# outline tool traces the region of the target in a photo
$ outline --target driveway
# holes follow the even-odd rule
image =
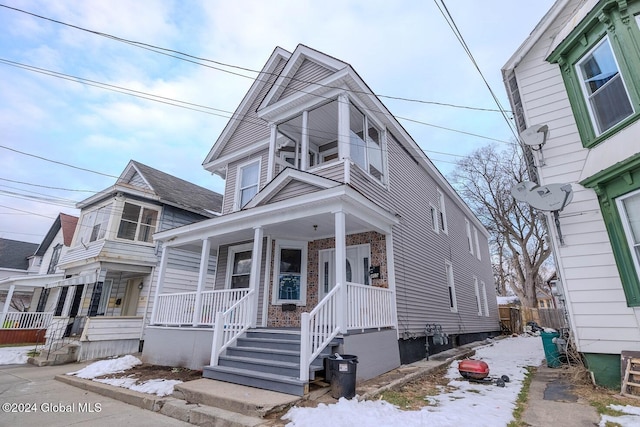
[[[77,426],[105,427],[124,426],[191,426],[189,424],[106,397],[71,386],[55,380],[53,376],[79,370],[88,364],[86,363],[46,367],[37,367],[30,365],[0,365],[0,426],[48,426],[52,427]]]

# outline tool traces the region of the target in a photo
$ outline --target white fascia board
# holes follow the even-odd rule
[[[17,287],[27,288],[31,289],[45,286],[49,283],[64,279],[64,274],[60,273],[58,274],[34,275],[18,276],[10,277],[0,280],[0,289],[8,289],[11,285],[15,285]]]
[[[147,200],[160,202],[160,198],[155,193],[151,193],[131,186],[125,186],[120,184],[116,184],[76,204],[76,208],[81,209],[99,202],[110,197],[118,192],[147,199]]]
[[[345,78],[350,74],[350,66],[336,72],[330,76],[318,82],[305,87],[304,89],[296,93],[278,101],[274,104],[259,108],[257,112],[258,116],[270,122],[278,122],[290,116],[295,106],[295,113],[298,114],[303,110],[312,106],[323,103],[342,92],[347,88],[344,85]]]
[[[386,211],[347,185],[342,185],[269,205],[265,205],[225,215],[215,218],[154,234],[154,240],[163,242],[165,247],[179,246],[200,241],[205,238],[242,231],[255,227],[266,226],[324,213],[331,213],[343,210],[365,220],[370,221],[372,225],[385,230],[390,230],[391,226],[399,223],[398,219],[392,214]]]
[[[514,69],[527,54],[531,49],[539,40],[542,35],[550,26],[555,20],[564,8],[572,0],[557,0],[552,6],[550,10],[545,14],[527,38],[518,48],[512,56],[508,60],[502,68],[503,72]]]
[[[207,166],[214,161],[222,150],[228,139],[233,133],[241,121],[236,117],[242,117],[244,109],[247,109],[253,95],[260,89],[262,84],[266,84],[267,80],[277,64],[282,59],[288,60],[292,54],[277,46],[260,73],[256,78],[247,92],[239,105],[212,147],[210,151],[203,162],[203,167],[207,170],[212,170]]]
[[[578,25],[596,6],[599,2],[599,0],[587,0],[585,4],[582,5],[565,25],[559,31],[554,38],[546,54],[545,58],[552,54],[555,50],[571,33]]]
[[[208,163],[203,164],[203,168],[208,171],[220,175],[218,172],[226,167],[226,165],[232,162],[239,160],[257,152],[269,146],[269,140],[267,139],[243,148],[223,157],[218,158]]]
[[[316,186],[325,189],[341,185],[339,182],[310,173],[301,171],[293,168],[287,167],[258,193],[250,202],[245,205],[245,209],[256,207],[262,202],[268,200],[276,194],[289,183],[294,180]]]

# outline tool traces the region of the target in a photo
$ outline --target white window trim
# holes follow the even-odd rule
[[[103,281],[100,299],[98,305],[97,309],[97,313],[102,313],[102,315],[106,315],[109,307],[109,299],[111,291],[113,284],[113,279],[107,279]]]
[[[144,209],[152,210],[157,212],[157,218],[155,226],[155,230],[153,234],[159,231],[159,228],[161,216],[161,208],[156,205],[144,203],[136,200],[124,199],[118,207],[117,209],[119,213],[117,216],[117,227],[114,225],[113,235],[115,240],[126,242],[133,242],[137,244],[152,246],[155,245],[155,241],[147,242],[138,240],[138,234],[140,230],[141,220],[140,216],[142,215]],[[125,203],[141,207],[137,222],[135,235],[133,240],[121,238],[118,237],[118,233],[124,210]]]
[[[640,260],[638,256],[636,256],[636,251],[634,246],[632,237],[633,235],[630,226],[629,222],[630,222],[623,204],[624,200],[636,196],[640,194],[640,189],[616,198],[616,203],[617,209],[619,213],[626,239],[630,254],[633,260],[635,271],[637,276],[640,277]]]
[[[478,231],[476,227],[474,225],[473,229],[474,239],[475,240],[476,256],[478,260],[481,260],[481,256],[479,240]]]
[[[234,210],[239,210],[244,206],[241,206],[241,181],[242,173],[243,169],[247,167],[257,163],[258,167],[257,182],[257,189],[256,194],[260,191],[261,173],[261,164],[262,160],[260,156],[259,158],[249,160],[249,161],[237,165],[236,176]]]
[[[465,228],[467,240],[469,254],[474,255],[474,243],[472,237],[471,226],[470,222],[466,217],[465,220]]]
[[[95,241],[104,240],[109,236],[114,211],[116,210],[116,205],[112,199],[109,200],[94,208],[81,213],[78,223],[76,231],[73,238],[73,247],[78,246],[82,244],[87,244],[92,242],[86,241],[88,242],[81,241],[84,233],[82,227],[87,227],[84,223],[85,219],[85,216],[91,213],[96,213],[101,209],[105,207],[110,205],[111,209],[109,213],[106,225],[104,237],[100,239],[96,239]],[[93,223],[90,227],[92,230],[95,225],[95,217]]]
[[[225,283],[225,289],[231,289],[231,283],[233,267],[233,262],[235,258],[235,254],[240,252],[253,251],[253,243],[248,243],[244,244],[228,247],[227,262],[226,278]]]
[[[482,293],[484,304],[484,311],[485,317],[489,317],[489,311],[487,295],[486,289],[486,285],[484,281],[480,281],[482,292]]]
[[[453,266],[451,262],[445,259],[445,271],[447,283],[447,298],[450,303],[450,308],[451,312],[458,312],[457,299],[454,278],[453,270]]]
[[[482,316],[483,312],[482,306],[483,307],[480,294],[480,290],[479,286],[478,279],[475,275],[473,278],[475,295],[478,309],[478,313],[477,311],[478,316]]]
[[[276,240],[273,267],[272,290],[272,305],[295,304],[298,306],[306,306],[307,292],[307,270],[308,248],[308,242],[304,241],[286,240]],[[300,300],[282,300],[278,298],[280,267],[280,261],[281,249],[301,249],[300,296]]]
[[[438,210],[432,203],[429,204],[430,208],[431,228],[436,234],[440,234],[439,217]]]
[[[437,189],[439,212],[442,220],[441,222],[439,217],[438,225],[441,229],[444,234],[448,234],[448,227],[446,213],[445,199],[444,195],[440,189]]]
[[[382,164],[381,166],[383,170],[381,171],[382,179],[378,179],[369,172],[369,168],[370,164],[369,159],[369,139],[367,135],[362,135],[366,137],[363,140],[365,144],[365,158],[366,170],[358,164],[351,158],[351,163],[355,165],[366,174],[372,178],[373,180],[387,189],[388,179],[387,147],[386,143],[387,137],[387,130],[385,126],[375,118],[365,113],[367,109],[359,100],[349,97],[349,103],[356,107],[360,113],[364,116],[365,122],[365,129],[370,121],[377,130],[378,130],[380,139],[380,145]]]
[[[635,114],[635,109],[634,104],[630,95],[615,52],[607,34],[606,36],[581,57],[579,61],[575,65],[575,71],[579,81],[578,84],[580,85],[583,98],[588,110],[592,128],[596,136],[599,136],[631,117]],[[613,59],[618,71],[618,75],[620,78],[633,113],[624,118],[609,128],[604,130],[599,130],[598,122],[594,114],[592,106],[589,97],[588,90],[582,77],[581,66],[588,57],[606,41],[608,43]]]

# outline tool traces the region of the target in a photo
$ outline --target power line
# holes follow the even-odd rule
[[[96,193],[96,191],[92,190],[71,189],[58,187],[48,186],[30,183],[22,181],[13,180],[5,178],[0,178],[0,180],[26,185],[44,188],[51,189],[67,191],[78,192]],[[27,190],[22,190],[25,191]]]
[[[2,4],[0,6],[12,10],[45,20],[110,39],[116,41],[131,45],[188,62],[245,78],[253,79],[253,77],[197,62],[193,60],[206,62],[222,66],[258,74],[263,73],[263,71],[249,68],[192,55],[184,52],[155,45],[123,38],[110,34],[89,29],[40,15],[21,9]],[[403,97],[373,93],[376,97],[402,101],[464,109],[491,112],[502,112],[502,110],[468,106]],[[294,81],[311,84],[309,83],[318,84],[315,82],[311,82],[297,78],[291,77],[288,81]],[[353,91],[354,93],[369,94],[369,92],[357,91]],[[322,85],[323,87],[334,88],[339,88],[329,85]],[[165,53],[169,52],[180,56]],[[264,74],[277,75],[272,73],[266,73]]]
[[[46,218],[55,220],[57,218],[44,215],[34,212],[24,210],[10,207],[9,206],[1,205],[0,204],[0,208],[4,208],[12,210],[29,214]]]

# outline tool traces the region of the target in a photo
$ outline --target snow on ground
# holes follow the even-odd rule
[[[4,347],[0,348],[0,365],[19,364],[26,364],[28,357],[27,353],[34,350],[34,345],[29,346],[19,347]]]
[[[161,397],[172,394],[174,386],[182,382],[178,380],[153,379],[144,382],[140,384],[136,384],[136,379],[128,377],[101,379],[96,379],[96,377],[113,374],[121,373],[143,363],[137,358],[131,355],[127,355],[120,358],[104,360],[93,363],[78,371],[69,373],[66,375],[74,375],[83,378],[103,383],[144,393],[155,394]]]
[[[624,406],[618,405],[609,405],[608,408],[617,411],[621,412],[626,415],[616,416],[602,415],[599,425],[601,427],[605,427],[609,423],[623,427],[636,427],[640,426],[640,408],[638,407],[628,405]]]

